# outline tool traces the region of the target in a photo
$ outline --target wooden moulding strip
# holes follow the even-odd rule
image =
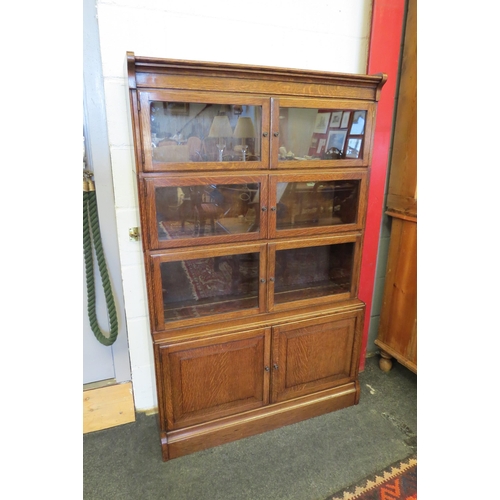
[[[135,422],[135,410],[131,382],[121,384],[117,384],[105,387],[83,391],[83,434],[105,429],[128,423]]]
[[[306,82],[321,81],[352,85],[377,86],[384,83],[386,76],[382,74],[369,75],[331,72],[316,70],[307,70],[295,68],[264,66],[245,65],[229,63],[181,60],[136,56],[133,52],[127,52],[129,74],[138,73],[164,73],[188,75],[192,74],[196,76],[205,75],[214,76],[223,73],[235,76],[239,78],[251,78],[257,75],[260,79],[269,80],[274,78],[284,80],[297,80]]]
[[[177,458],[198,451],[275,429],[357,404],[358,400],[359,384],[355,382],[351,382],[340,387],[324,391],[313,395],[250,411],[240,415],[228,417],[211,422],[168,433],[166,439],[162,439],[162,448],[168,447],[168,450],[163,450],[163,456],[170,459]]]
[[[221,89],[220,76],[200,76],[190,81],[186,80],[185,76],[180,75],[144,74],[138,73],[136,82],[137,88],[147,89],[194,90],[214,92],[227,92],[228,87],[237,93],[289,96],[300,96],[307,97],[315,92],[316,98],[339,99],[354,99],[370,101],[376,101],[377,87],[371,88],[362,86],[358,87],[317,83],[306,83],[282,81],[263,81],[256,79],[242,79],[225,76],[223,89]]]
[[[326,306],[324,304],[295,310],[297,314],[291,315],[289,310],[261,314],[251,317],[239,318],[235,318],[223,321],[207,322],[202,325],[198,325],[175,328],[175,325],[164,331],[152,331],[153,343],[158,344],[182,341],[187,339],[194,340],[215,334],[234,333],[245,331],[252,329],[265,328],[278,324],[291,323],[304,320],[334,315],[336,320],[345,317],[352,317],[365,310],[365,304],[357,299],[351,299],[345,301],[339,302],[332,307],[331,304]]]

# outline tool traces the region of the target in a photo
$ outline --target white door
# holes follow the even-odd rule
[[[84,141],[87,159],[87,168],[93,172],[95,185],[101,238],[109,276],[113,290],[118,319],[118,333],[115,343],[111,346],[104,346],[96,339],[90,327],[87,311],[87,294],[84,264],[83,271],[83,384],[113,379],[118,383],[131,380],[130,365],[121,272],[116,223],[115,208],[106,115],[96,7],[94,0],[84,0],[83,17],[84,46],[83,55],[83,125]],[[109,332],[106,303],[96,260],[94,260],[96,303],[96,313],[102,333],[108,336]]]

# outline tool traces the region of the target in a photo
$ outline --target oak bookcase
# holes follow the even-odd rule
[[[357,298],[365,221],[372,146],[377,103],[386,75],[358,75],[140,57],[127,53],[129,94],[150,321],[154,350],[162,457],[167,460],[357,404],[360,392],[358,374],[365,305]]]

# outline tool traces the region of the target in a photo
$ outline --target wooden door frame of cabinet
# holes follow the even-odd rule
[[[223,416],[246,411],[268,405],[270,394],[269,388],[270,384],[270,370],[264,370],[270,363],[271,328],[261,328],[260,329],[224,335],[218,335],[211,337],[174,343],[158,344],[160,363],[158,369],[158,383],[162,385],[162,391],[161,406],[159,405],[160,420],[166,424],[164,428],[173,430],[215,419]],[[176,379],[186,389],[181,373],[182,359],[177,357],[175,353],[184,353],[184,355],[207,348],[213,348],[215,354],[218,346],[227,351],[240,351],[245,348],[252,347],[252,342],[257,346],[260,338],[262,345],[262,358],[257,360],[262,364],[254,367],[256,371],[261,370],[261,384],[262,397],[261,401],[250,398],[245,401],[234,401],[222,409],[212,408],[204,413],[199,410],[190,415],[179,415],[179,412],[186,412],[184,405],[179,403],[181,389],[173,386],[172,379]],[[177,377],[172,376],[174,371],[178,371]],[[233,410],[237,404],[238,410]],[[219,370],[218,366],[213,370]]]
[[[347,158],[331,160],[322,159],[318,164],[318,160],[288,161],[280,161],[278,153],[280,145],[279,130],[271,129],[270,154],[270,169],[274,171],[279,169],[288,168],[292,169],[311,168],[339,168],[348,167],[352,168],[361,167],[369,167],[371,160],[371,146],[372,144],[377,105],[375,101],[357,101],[334,98],[327,99],[315,97],[306,98],[302,97],[271,97],[271,126],[275,126],[279,125],[279,116],[281,108],[295,108],[293,107],[320,109],[345,109],[350,111],[357,110],[364,110],[367,114],[366,124],[363,136],[362,157],[357,159]]]
[[[366,215],[366,210],[369,176],[369,171],[364,168],[344,168],[346,169],[317,171],[312,172],[307,170],[274,172],[269,174],[269,213],[268,229],[269,239],[308,236],[314,231],[314,235],[323,235],[341,232],[363,231],[364,227]],[[339,180],[360,180],[360,189],[358,195],[358,203],[357,218],[355,222],[335,225],[319,226],[279,230],[276,227],[277,216],[276,185],[280,182],[307,182],[336,181]]]
[[[260,157],[260,161],[249,161],[244,165],[248,169],[261,170],[268,161],[269,153],[270,99],[264,96],[237,93],[196,91],[157,89],[141,89],[137,91],[138,95],[137,99],[142,142],[142,148],[144,156],[141,160],[141,169],[145,173],[150,172],[191,171],[199,171],[201,165],[205,170],[242,170],[242,161],[236,162],[225,161],[221,164],[217,161],[191,162],[156,162],[152,161],[151,131],[150,103],[159,100],[175,102],[201,102],[213,104],[235,104],[260,106],[262,112],[261,117],[262,131]]]
[[[154,327],[153,331],[165,330],[171,327],[178,327],[201,324],[206,324],[212,316],[203,316],[166,322],[164,316],[163,293],[161,283],[161,264],[165,262],[173,262],[181,260],[185,260],[238,255],[250,253],[256,253],[260,254],[259,265],[258,301],[257,307],[212,315],[218,321],[242,317],[250,317],[256,314],[261,314],[265,312],[267,296],[266,278],[267,268],[267,244],[260,242],[251,242],[246,244],[214,245],[202,247],[150,251],[146,255],[146,272],[151,273],[148,282],[152,284],[150,298],[155,313],[151,319]]]
[[[215,172],[203,171],[203,173],[183,173],[177,172],[165,176],[156,174],[143,176],[141,184],[144,184],[143,190],[145,203],[147,231],[149,238],[149,250],[169,249],[224,243],[238,243],[250,241],[266,240],[268,232],[268,221],[266,216],[268,203],[268,189],[267,174],[261,171],[241,172]],[[197,238],[183,238],[160,241],[158,237],[157,218],[157,211],[155,201],[155,188],[170,187],[179,187],[194,186],[197,182],[202,185],[209,184],[243,184],[256,183],[260,184],[259,197],[259,207],[256,211],[259,215],[259,230],[251,233],[232,234],[225,236],[209,234],[208,229],[205,236]]]
[[[330,388],[334,385],[342,385],[356,380],[356,375],[358,371],[360,342],[363,318],[361,310],[350,314],[324,317],[280,324],[272,328],[272,357],[273,375],[271,379],[271,403],[277,403]],[[308,334],[307,329],[311,327],[318,327],[322,325],[335,325],[327,335],[337,336],[341,327],[347,329],[346,343],[352,346],[350,357],[345,358],[349,365],[344,367],[347,373],[334,375],[330,373],[328,377],[323,376],[321,380],[302,381],[298,384],[286,381],[289,377],[293,377],[295,370],[289,369],[289,360],[285,359],[288,355],[289,349],[288,342],[293,337],[299,337],[304,333]],[[305,354],[300,356],[302,365],[307,362]],[[329,364],[333,365],[331,358],[329,357]],[[329,352],[330,356],[335,353]]]

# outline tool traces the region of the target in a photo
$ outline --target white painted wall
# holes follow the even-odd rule
[[[141,242],[129,241],[128,228],[140,225],[133,162],[133,142],[129,115],[125,60],[127,51],[143,56],[236,63],[354,73],[365,73],[366,69],[372,0],[290,0],[286,1],[258,0],[237,2],[228,0],[185,0],[181,2],[165,0],[97,0],[97,6],[110,150],[115,196],[117,229],[122,269],[123,283],[135,404],[139,411],[157,406],[153,354],[150,336]]]

